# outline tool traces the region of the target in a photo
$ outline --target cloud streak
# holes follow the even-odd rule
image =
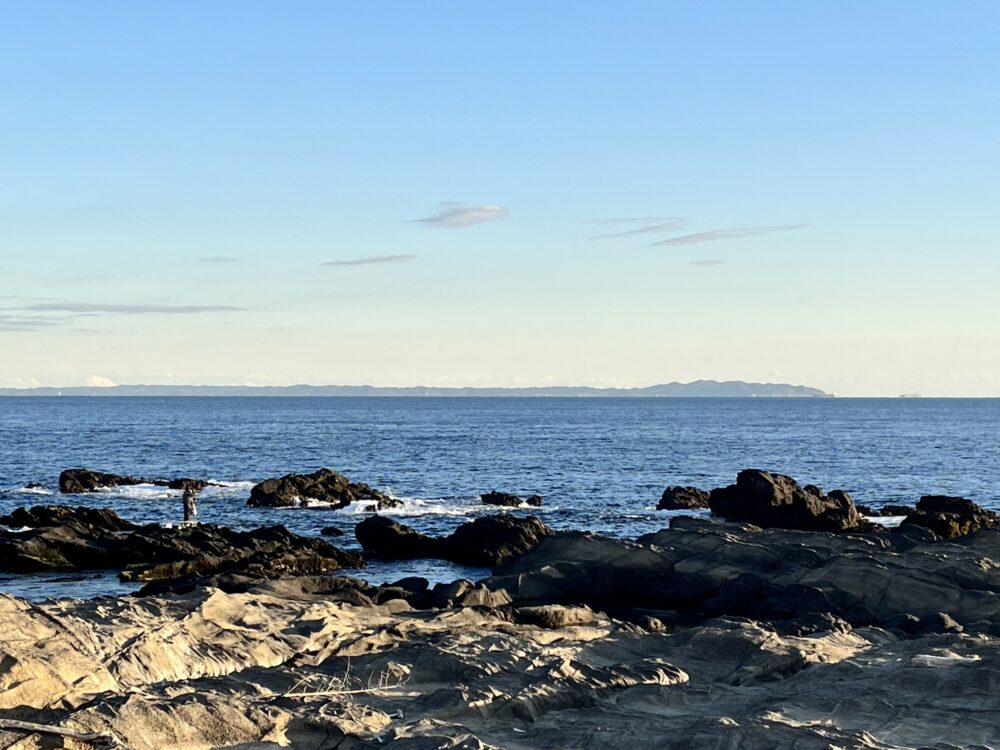
[[[742,227],[727,229],[712,230],[690,234],[650,243],[649,247],[661,247],[684,246],[703,243],[790,231],[808,226],[806,223],[751,227]]]
[[[242,311],[243,308],[226,305],[180,305],[158,304],[123,304],[72,302],[54,302],[52,303],[42,303],[28,306],[22,309],[38,312],[58,312],[82,314],[109,314],[132,315],[155,314],[197,314],[204,313]]]
[[[433,228],[453,229],[470,227],[485,222],[506,218],[509,214],[507,209],[498,205],[487,205],[473,206],[458,202],[445,202],[440,205],[439,213],[414,221]]]
[[[598,240],[612,238],[626,238],[638,235],[649,234],[656,234],[670,232],[685,228],[690,223],[684,218],[668,218],[663,220],[658,219],[650,223],[646,223],[641,226],[630,229],[614,232],[595,235],[589,237],[590,240]],[[643,220],[617,220],[617,224],[632,223]]]
[[[380,255],[370,256],[352,259],[344,259],[328,261],[320,264],[324,266],[337,267],[348,267],[379,264],[406,262],[417,260],[417,255],[407,254],[396,254],[394,255]]]
[[[703,260],[695,260],[690,262],[691,265],[701,267],[711,267],[723,265],[725,262],[724,260],[714,259],[707,259]]]
[[[13,332],[36,331],[44,330],[58,325],[62,323],[61,319],[38,316],[31,316],[9,315],[0,314],[0,332]]]
[[[206,263],[239,263],[243,261],[239,258],[228,256],[210,256],[198,258],[199,262]]]

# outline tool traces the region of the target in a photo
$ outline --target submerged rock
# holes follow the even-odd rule
[[[665,489],[657,506],[657,510],[674,510],[705,509],[709,507],[709,493],[696,487],[686,486],[670,486]]]
[[[363,483],[351,481],[346,477],[324,467],[310,474],[289,474],[279,478],[265,480],[252,488],[247,506],[282,508],[307,506],[311,503],[325,504],[335,509],[344,508],[354,502],[371,502],[372,510],[377,510],[402,506],[401,502]]]
[[[834,490],[825,496],[819,488],[812,485],[802,487],[791,477],[753,469],[747,469],[740,472],[734,485],[711,491],[709,503],[712,513],[729,521],[745,522],[766,528],[776,528],[836,532],[856,529],[866,524],[849,495],[841,490]]]
[[[517,508],[526,505],[534,507],[540,507],[543,501],[542,497],[536,494],[531,495],[525,500],[520,497],[509,493],[493,490],[480,496],[482,503],[495,506]]]
[[[997,513],[984,509],[970,500],[960,497],[938,496],[922,496],[915,509],[908,513],[902,524],[919,526],[932,530],[939,538],[952,539],[970,534],[985,528],[1000,528],[1000,517]]]
[[[523,518],[510,515],[485,516],[461,525],[445,538],[431,537],[383,516],[374,516],[359,523],[355,530],[356,538],[366,553],[375,558],[391,560],[398,559],[436,558],[474,567],[491,567],[531,549],[552,532],[541,520],[533,516]]]

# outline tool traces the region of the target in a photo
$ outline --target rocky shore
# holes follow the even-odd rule
[[[464,524],[449,536],[429,537],[377,514],[358,523],[355,536],[369,559],[439,557],[493,568],[485,579],[432,585],[414,577],[376,586],[342,574],[366,562],[362,556],[275,527],[242,533],[220,527],[140,528],[108,511],[47,506],[19,511],[0,523],[29,530],[0,532],[0,558],[10,571],[38,563],[70,570],[96,562],[151,582],[137,596],[30,603],[0,594],[0,747],[93,747],[95,743],[144,750],[183,748],[512,748],[823,748],[1000,748],[1000,523],[995,515],[962,498],[924,497],[895,528],[861,514],[846,493],[799,485],[791,478],[748,469],[729,487],[704,493],[678,487],[676,502],[707,502],[714,517],[672,517],[667,528],[631,541],[550,529],[540,519],[506,512]],[[90,738],[73,740],[47,734],[56,728]]]

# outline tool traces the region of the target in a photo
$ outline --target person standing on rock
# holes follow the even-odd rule
[[[193,523],[197,514],[196,493],[193,488],[189,487],[184,490],[183,498],[184,518],[184,523]]]

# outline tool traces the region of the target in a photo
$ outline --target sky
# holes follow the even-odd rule
[[[502,2],[155,2],[0,0],[0,387],[128,383],[629,386],[707,378],[806,384],[845,396],[1000,396],[1000,3],[983,2]]]

